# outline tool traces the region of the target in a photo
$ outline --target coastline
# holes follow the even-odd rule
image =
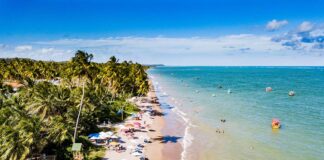
[[[156,91],[152,81],[150,79],[149,83],[150,89],[147,96],[129,99],[129,101],[137,106],[143,112],[141,120],[135,120],[130,117],[125,120],[124,122],[113,125],[116,127],[123,126],[127,124],[134,123],[139,123],[144,124],[145,128],[138,131],[134,133],[135,139],[131,139],[125,135],[122,131],[117,132],[117,134],[120,138],[122,142],[122,146],[126,147],[125,152],[117,152],[113,150],[107,149],[103,158],[104,160],[111,159],[111,160],[120,159],[135,160],[139,158],[138,156],[133,156],[134,150],[138,144],[144,145],[142,156],[144,156],[150,160],[180,160],[182,153],[182,144],[181,140],[183,131],[182,128],[183,124],[173,120],[177,118],[173,115],[170,115],[168,110],[164,108],[164,104],[159,101],[157,94],[158,91]],[[147,108],[151,108],[153,115],[150,115],[147,111],[146,113]],[[149,139],[152,143],[143,143],[143,139]]]
[[[152,141],[152,143],[147,145],[147,146],[145,149],[146,154],[149,160],[150,159],[159,160],[163,160],[163,153],[162,151],[164,147],[163,143],[161,143],[158,141]],[[152,139],[153,139],[159,136],[162,136],[162,129],[164,128],[165,122],[163,117],[161,116],[155,116],[153,122],[152,127],[151,129],[156,131],[154,132],[148,132],[148,136]],[[152,98],[150,99],[157,98],[156,94],[152,81],[149,81],[150,85],[150,90],[147,96]],[[162,112],[162,110],[160,107],[160,102],[156,103],[157,104],[152,103],[152,106],[153,110],[157,110],[158,112]]]
[[[170,129],[170,125],[167,125],[167,122],[166,115],[162,115],[164,116],[155,116],[153,122],[152,129],[156,131],[154,132],[149,132],[148,135],[152,140],[153,138],[153,143],[149,144],[146,149],[147,156],[149,159],[158,160],[170,160],[181,159],[182,146],[179,142],[175,143],[168,143],[168,142],[167,138],[170,137],[169,133],[173,131]],[[156,110],[161,113],[164,113],[162,108],[161,103],[158,99],[152,80],[150,80],[150,91],[147,96],[153,99],[157,99],[159,103],[152,103],[153,105],[152,106],[154,110]],[[162,142],[165,141],[166,139],[166,142]]]

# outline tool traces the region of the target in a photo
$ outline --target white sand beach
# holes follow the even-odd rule
[[[160,142],[163,140],[155,137],[163,137],[161,131],[164,125],[163,115],[161,117],[162,112],[156,97],[155,92],[152,85],[150,91],[146,97],[138,97],[130,99],[130,101],[138,106],[141,110],[139,115],[139,119],[128,117],[123,123],[115,124],[112,126],[118,128],[116,135],[120,137],[119,142],[119,146],[126,148],[121,151],[117,151],[112,148],[114,147],[107,148],[105,155],[102,159],[111,160],[137,160],[144,157],[148,159],[161,160],[163,159],[163,152],[164,143]],[[135,132],[133,132],[133,136],[129,136],[129,134],[124,132],[123,129],[127,130],[127,126],[131,126],[131,124],[139,124],[142,126],[139,128],[135,128]],[[143,142],[146,140],[151,141],[148,143]]]

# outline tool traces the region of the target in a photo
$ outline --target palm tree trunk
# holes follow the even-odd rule
[[[83,103],[84,95],[84,86],[85,82],[83,82],[82,95],[80,105],[78,114],[77,118],[76,123],[74,134],[73,142],[75,143],[76,138],[77,130],[78,125],[81,112]]]

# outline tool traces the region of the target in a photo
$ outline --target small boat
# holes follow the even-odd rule
[[[266,92],[271,92],[272,90],[272,88],[270,87],[266,87],[265,91],[266,89]]]
[[[232,93],[231,89],[228,89],[227,93],[230,94]]]
[[[281,126],[280,121],[277,119],[273,119],[272,122],[272,128],[275,129],[279,129]]]
[[[295,92],[293,91],[289,91],[288,95],[290,96],[294,96],[295,94]]]

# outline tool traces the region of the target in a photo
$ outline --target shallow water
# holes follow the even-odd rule
[[[256,159],[270,160],[276,159],[295,160],[310,159],[319,160],[324,158],[324,68],[318,67],[158,67],[148,71],[160,93],[160,97],[167,94],[160,100],[171,105],[173,112],[177,114],[186,126],[183,130],[183,137],[181,141],[185,150],[182,159]],[[280,118],[283,127],[277,131],[270,128],[272,118]],[[287,95],[290,90],[294,90],[296,94],[293,98]],[[272,92],[265,92],[265,88],[269,86],[273,88]],[[221,123],[220,119],[226,119],[225,123]],[[232,94],[226,92],[231,88]],[[223,88],[217,88],[220,84]],[[217,134],[216,130],[222,132]]]

